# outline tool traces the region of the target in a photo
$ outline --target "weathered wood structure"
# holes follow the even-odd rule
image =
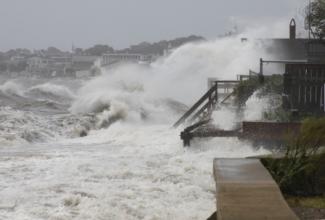
[[[283,142],[288,138],[297,136],[299,134],[301,126],[301,123],[297,122],[281,122],[283,123],[275,122],[253,122],[246,121],[242,122],[242,131],[239,135],[239,138],[246,139],[253,141],[269,143],[276,142]]]
[[[209,80],[208,82],[209,90],[190,108],[173,126],[175,128],[184,123],[187,122],[191,123],[198,119],[200,121],[206,120],[210,118],[212,111],[215,110],[216,106],[219,102],[224,103],[232,95],[233,89],[240,81],[234,80]],[[220,89],[222,90],[220,93]]]
[[[184,146],[189,146],[192,138],[199,137],[237,137],[251,140],[255,143],[261,143],[280,144],[285,141],[285,136],[299,133],[300,124],[291,123],[276,123],[254,122],[243,122],[241,127],[230,131],[220,130],[210,124],[212,111],[216,110],[217,106],[225,103],[233,94],[234,88],[239,82],[252,77],[258,77],[259,84],[264,84],[265,76],[264,64],[275,64],[279,66],[285,65],[285,72],[283,76],[283,86],[284,88],[282,93],[284,109],[293,113],[300,113],[314,115],[325,115],[325,42],[314,39],[300,39],[296,38],[296,24],[294,19],[291,19],[289,28],[290,39],[272,39],[272,42],[267,44],[267,50],[270,54],[274,54],[282,60],[266,60],[260,59],[260,68],[258,73],[250,71],[249,75],[239,75],[236,81],[227,80],[221,81],[214,79],[210,79],[208,85],[210,89],[203,95],[201,99],[190,108],[174,125],[174,128],[186,122],[188,126],[181,134],[181,138],[184,142]]]
[[[191,122],[198,118],[200,119],[198,120],[203,120],[209,118],[212,111],[215,105],[218,101],[218,97],[217,92],[218,94],[218,89],[217,84],[216,84],[209,89],[191,108],[172,126],[176,128],[183,123],[188,120]]]
[[[320,114],[324,114],[325,110],[325,105],[324,107],[325,100],[324,96],[325,86],[325,64],[313,63],[289,63],[285,65],[284,84],[284,95],[283,104],[286,109],[301,112]]]
[[[185,129],[181,134],[181,138],[183,141],[184,146],[190,146],[190,143],[193,138],[218,137],[236,137],[240,139],[245,140],[251,141],[256,144],[273,145],[277,145],[281,146],[289,137],[294,137],[298,135],[301,127],[301,123],[295,122],[286,123],[270,122],[250,122],[244,121],[239,128],[232,130],[221,130],[207,123],[210,121],[203,121],[196,124]]]

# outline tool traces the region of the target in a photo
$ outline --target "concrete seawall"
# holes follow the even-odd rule
[[[217,220],[258,220],[262,219],[283,220],[296,220],[298,219],[291,209],[289,207],[283,197],[278,186],[271,176],[258,159],[214,159],[214,175],[216,183],[217,193]]]

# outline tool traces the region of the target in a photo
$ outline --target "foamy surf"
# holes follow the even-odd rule
[[[25,148],[13,148],[10,153],[4,153],[0,160],[1,174],[0,185],[5,186],[0,192],[1,204],[7,205],[16,204],[12,211],[0,211],[2,217],[9,219],[70,219],[74,218],[83,219],[206,219],[215,209],[215,187],[212,175],[212,161],[214,157],[242,157],[267,153],[263,149],[255,150],[248,145],[235,139],[215,138],[207,142],[195,140],[192,148],[184,149],[178,136],[180,130],[175,130],[165,125],[145,125],[135,126],[119,123],[111,128],[94,131],[87,137],[74,139],[57,143],[42,145],[36,145]]]
[[[38,80],[23,84],[23,92],[19,98],[9,95],[6,102],[10,109],[0,111],[5,119],[0,137],[5,139],[0,149],[0,219],[163,219],[205,219],[215,211],[215,187],[212,175],[212,160],[216,157],[244,157],[268,153],[263,148],[255,149],[248,143],[241,142],[234,138],[215,138],[204,140],[194,139],[191,148],[184,148],[179,137],[181,129],[171,129],[173,123],[206,89],[206,83],[208,76],[223,79],[235,78],[238,73],[256,67],[256,62],[264,49],[253,42],[241,43],[239,38],[234,37],[197,44],[189,44],[175,50],[170,56],[162,58],[149,66],[125,65],[109,70],[104,70],[101,76],[85,82],[66,82],[60,81],[46,82]],[[235,114],[227,109],[215,113],[219,125],[223,128],[231,129],[237,121]],[[35,132],[41,136],[23,136],[23,131]],[[15,86],[6,84],[6,91],[15,91]],[[44,103],[54,102],[59,109]],[[36,102],[40,104],[36,108],[32,108]],[[41,99],[46,102],[39,103]]]

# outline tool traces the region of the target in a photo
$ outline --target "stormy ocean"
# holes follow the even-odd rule
[[[264,52],[261,45],[249,42],[243,43],[236,37],[206,42],[188,44],[176,49],[170,54],[149,65],[133,64],[125,64],[109,69],[102,69],[99,76],[83,79],[22,77],[12,78],[4,77],[0,78],[0,219],[36,220],[41,219],[63,220],[78,219],[205,219],[215,211],[215,185],[212,174],[212,160],[216,157],[243,157],[269,153],[264,148],[253,148],[249,143],[241,142],[235,138],[213,138],[207,141],[194,140],[190,148],[184,148],[179,136],[182,127],[176,129],[172,128],[173,123],[207,90],[207,77],[214,77],[220,79],[236,79],[236,74],[243,74],[252,68],[258,68],[257,61]],[[231,129],[237,121],[234,111],[228,109],[221,109],[214,113],[215,123],[222,128]],[[258,120],[267,102],[252,96],[247,102],[247,112],[242,116],[252,120]]]

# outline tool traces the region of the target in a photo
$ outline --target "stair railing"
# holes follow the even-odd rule
[[[191,122],[197,119],[197,118],[201,118],[201,119],[209,117],[216,105],[218,101],[218,84],[216,84],[210,88],[190,109],[172,126],[175,128],[184,123],[190,116],[192,116],[189,121]]]

